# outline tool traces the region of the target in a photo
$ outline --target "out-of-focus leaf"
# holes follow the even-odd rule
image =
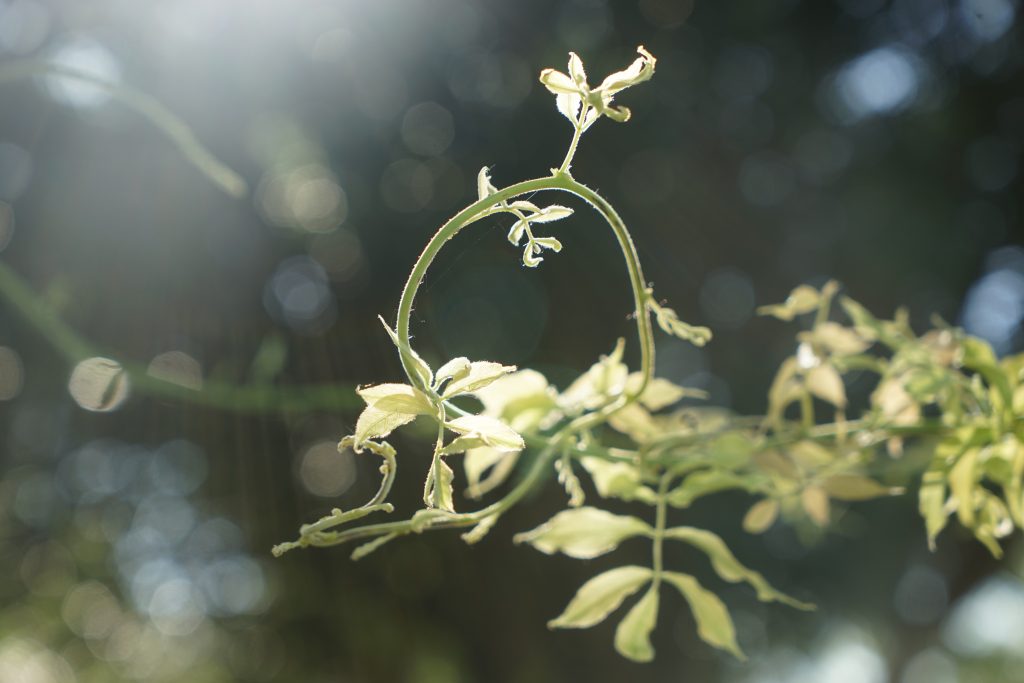
[[[510,451],[518,451],[526,447],[522,437],[510,427],[500,420],[492,417],[480,415],[470,415],[457,418],[445,423],[446,428],[461,434],[479,439],[479,443],[472,446],[486,445],[499,450]]]
[[[720,537],[709,531],[692,527],[676,527],[665,530],[666,538],[679,540],[698,548],[708,556],[716,573],[724,580],[731,583],[746,582],[756,590],[759,600],[766,602],[775,601],[803,610],[813,609],[812,605],[795,599],[773,588],[761,574],[742,565]]]
[[[696,472],[686,477],[680,485],[667,494],[667,502],[674,507],[687,507],[700,497],[728,489],[740,489],[752,492],[760,491],[764,484],[762,477],[754,473],[737,474],[732,472],[715,469]]]
[[[654,504],[656,495],[651,488],[643,484],[639,471],[636,466],[627,463],[615,462],[609,462],[596,457],[583,457],[580,462],[590,475],[599,495],[604,498],[613,497],[628,501],[636,499],[649,504]]]
[[[627,613],[617,627],[614,640],[616,650],[625,657],[634,661],[647,662],[653,660],[655,652],[650,642],[650,634],[656,625],[659,602],[658,589],[652,586],[644,595]]]
[[[813,395],[840,408],[845,407],[847,402],[845,389],[841,376],[834,366],[828,363],[823,363],[808,370],[806,374],[806,386]]]
[[[801,495],[801,503],[804,510],[813,522],[822,528],[828,524],[830,517],[830,509],[829,496],[821,486],[813,485],[804,489]]]
[[[713,646],[727,651],[743,661],[745,658],[736,641],[735,628],[727,608],[715,594],[703,588],[693,576],[675,572],[663,572],[664,580],[677,588],[689,604],[697,625],[698,634],[704,641]]]
[[[901,495],[905,490],[901,487],[887,487],[872,479],[857,474],[838,474],[827,478],[822,482],[822,486],[831,498],[846,501],[861,501],[886,496]]]
[[[821,297],[817,289],[807,285],[800,285],[791,291],[785,302],[781,304],[762,306],[757,309],[757,313],[761,315],[770,315],[784,321],[791,321],[795,316],[813,311],[818,307]]]
[[[777,518],[779,513],[779,505],[777,501],[772,499],[764,499],[754,504],[748,511],[743,520],[743,527],[748,533],[757,534],[763,533],[773,525]]]

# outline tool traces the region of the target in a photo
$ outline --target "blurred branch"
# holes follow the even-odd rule
[[[206,381],[199,390],[149,375],[144,365],[117,360],[129,377],[131,389],[145,394],[242,413],[279,412],[311,412],[321,410],[353,410],[363,405],[350,385],[280,386],[265,384],[239,386],[224,382]],[[25,283],[7,264],[0,262],[0,297],[30,325],[36,329],[72,367],[86,358],[104,355],[59,318],[56,312]]]
[[[248,189],[246,181],[237,173],[216,158],[198,139],[189,127],[178,117],[153,97],[129,87],[109,81],[86,72],[50,62],[31,60],[0,65],[0,84],[37,76],[67,78],[89,84],[103,91],[119,102],[139,113],[167,136],[182,155],[211,182],[233,197],[245,196]]]

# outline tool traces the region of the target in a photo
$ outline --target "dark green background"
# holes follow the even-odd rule
[[[138,114],[114,102],[81,108],[63,105],[39,79],[0,88],[0,140],[29,155],[27,181],[24,156],[0,155],[0,181],[16,225],[1,259],[58,307],[64,320],[109,356],[144,363],[169,349],[188,352],[210,377],[241,383],[267,337],[283,339],[288,355],[276,385],[338,384],[339,409],[312,414],[242,414],[135,394],[115,412],[90,414],[77,407],[65,389],[70,369],[38,332],[0,300],[0,343],[20,354],[25,383],[18,397],[0,404],[0,566],[0,672],[14,654],[46,646],[83,680],[119,680],[128,670],[67,626],[67,593],[90,578],[105,584],[142,629],[147,619],[116,559],[117,532],[140,522],[136,508],[162,480],[91,497],[69,489],[67,471],[82,446],[94,441],[127,463],[179,438],[195,444],[208,471],[200,488],[182,495],[198,521],[223,517],[242,532],[210,552],[256,562],[266,587],[259,604],[236,615],[210,613],[195,632],[160,639],[154,666],[131,669],[142,680],[423,681],[803,681],[901,681],[906,663],[927,647],[970,681],[1019,681],[1020,648],[966,655],[943,639],[945,607],[994,572],[1020,572],[1016,541],[1001,565],[960,531],[947,532],[930,555],[912,496],[856,506],[821,543],[806,548],[784,527],[753,539],[738,530],[748,499],[727,494],[675,517],[713,529],[780,587],[821,606],[813,615],[758,604],[747,589],[717,584],[696,554],[668,558],[722,591],[752,662],[739,666],[700,643],[682,603],[663,600],[653,665],[630,664],[612,650],[613,621],[586,632],[548,632],[544,627],[585,579],[620,561],[646,562],[644,550],[627,545],[615,556],[583,563],[512,546],[510,538],[560,510],[565,496],[554,484],[513,512],[476,548],[443,534],[401,540],[354,564],[342,549],[296,552],[272,561],[268,548],[333,506],[359,506],[376,487],[374,462],[358,460],[355,483],[337,500],[311,495],[296,474],[306,447],[347,434],[357,415],[352,386],[400,378],[397,357],[375,317],[393,318],[404,277],[435,227],[475,197],[475,172],[488,164],[498,186],[544,174],[561,160],[572,130],[535,76],[546,65],[563,69],[569,49],[581,54],[593,82],[628,64],[640,43],[659,58],[654,80],[620,95],[635,115],[626,125],[602,120],[584,138],[573,173],[614,202],[630,227],[655,290],[691,322],[712,326],[717,336],[703,352],[659,338],[663,375],[710,389],[713,402],[746,413],[761,413],[774,369],[792,351],[794,327],[750,316],[752,306],[780,302],[794,285],[834,279],[880,316],[906,304],[918,330],[934,315],[959,323],[968,288],[1001,262],[1021,277],[1019,153],[1024,137],[1021,31],[1011,2],[745,0],[729,2],[549,2],[198,0],[170,3],[50,1],[33,5],[47,18],[40,37],[10,38],[0,60],[44,59],[71,45],[92,45],[115,60],[123,83],[157,97],[257,191],[236,201],[209,184]],[[462,354],[540,368],[562,387],[630,330],[628,281],[611,235],[592,214],[551,225],[566,249],[529,272],[505,240],[506,222],[488,219],[452,243],[428,276],[415,316],[415,344],[432,362]],[[324,235],[272,223],[262,203],[277,174],[311,163],[330,173],[347,198],[344,221]],[[268,284],[285,259],[308,254],[327,270],[325,310],[310,323],[280,317]],[[401,515],[414,511],[427,461],[422,441],[398,435],[401,469],[394,495]],[[883,96],[909,69],[914,86],[895,107],[854,118],[837,94],[848,80]],[[449,113],[451,144],[417,145],[409,109],[427,101]],[[210,560],[183,541],[172,553],[194,572]],[[1020,319],[1019,299],[988,301],[997,316]],[[823,665],[844,643],[862,665]],[[889,678],[868,677],[862,657],[883,661]],[[1019,327],[1000,350],[1020,350]],[[926,617],[906,619],[906,603],[923,608]],[[167,661],[195,661],[178,672]]]

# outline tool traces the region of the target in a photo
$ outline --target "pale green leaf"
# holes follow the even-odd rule
[[[940,459],[936,458],[923,476],[919,494],[919,511],[925,522],[929,546],[933,551],[935,548],[935,539],[947,524],[948,516],[946,505],[946,481],[944,468]]]
[[[518,452],[501,451],[488,447],[472,448],[465,453],[463,464],[468,484],[465,492],[468,497],[476,499],[481,497],[503,483],[512,472],[519,456]]]
[[[583,88],[587,86],[587,78],[582,61],[575,52],[570,52],[568,67],[569,75],[577,86]]]
[[[463,453],[471,450],[489,446],[479,436],[458,436],[441,449],[440,453],[444,455],[449,455]]]
[[[578,93],[561,93],[556,95],[556,106],[559,112],[576,125],[579,117],[580,108],[583,104],[583,100]]]
[[[558,402],[565,412],[574,414],[586,409],[597,408],[624,391],[629,372],[626,366],[622,363],[625,341],[619,338],[612,352],[606,356],[602,356],[588,371],[575,380],[559,397]]]
[[[660,432],[658,425],[647,410],[636,403],[630,403],[611,414],[608,418],[608,424],[618,431],[629,436],[639,444],[645,443],[652,437],[657,436]]]
[[[521,451],[525,446],[523,439],[520,435],[499,419],[481,415],[470,415],[457,418],[444,424],[447,428],[457,433],[478,438],[483,444],[499,450],[510,451]]]
[[[825,490],[821,487],[816,485],[812,485],[805,488],[801,494],[801,505],[806,513],[814,523],[821,527],[827,526],[830,518],[830,506],[829,497]]]
[[[554,69],[548,68],[542,71],[539,79],[549,91],[556,95],[567,93],[579,93],[579,89],[572,78]]]
[[[556,253],[561,251],[562,245],[558,239],[554,237],[538,237],[534,239],[534,244],[542,248],[549,249]]]
[[[446,380],[456,380],[464,378],[470,372],[471,366],[470,361],[465,357],[455,357],[444,364],[436,371],[434,385],[435,389],[439,388]]]
[[[847,400],[844,386],[841,376],[834,366],[828,363],[823,363],[808,370],[806,374],[806,386],[813,395],[840,408],[845,407]]]
[[[664,378],[651,378],[638,398],[639,402],[650,411],[657,411],[674,404],[685,397],[699,397],[706,394],[697,390],[683,388]],[[636,372],[630,374],[627,379],[626,390],[630,393],[635,393],[643,377],[642,373]]]
[[[649,536],[654,532],[647,523],[635,517],[618,515],[596,508],[588,506],[562,511],[535,529],[515,536],[515,543],[528,543],[545,554],[559,552],[581,559],[588,559],[602,555],[614,549],[625,539],[636,536]]]
[[[383,410],[371,405],[364,409],[358,418],[354,434],[356,447],[362,447],[367,440],[386,436],[398,427],[413,421],[418,415],[414,413],[396,412],[388,410]]]
[[[433,414],[435,411],[428,397],[422,392],[409,385],[394,383],[387,383],[356,389],[359,395],[367,404],[379,410],[416,415]]]
[[[632,464],[621,462],[611,462],[595,457],[582,457],[580,462],[590,475],[598,494],[603,498],[613,497],[628,501],[636,499],[651,504],[655,501],[656,493],[650,488],[643,485],[638,468]]]
[[[542,257],[536,256],[541,252],[540,248],[536,246],[534,242],[528,242],[523,253],[522,261],[525,266],[533,268],[538,266],[543,261]]]
[[[816,309],[821,301],[821,296],[817,289],[807,285],[800,285],[793,290],[784,303],[759,307],[756,312],[761,315],[770,315],[785,321],[790,321],[797,315],[807,313]]]
[[[974,527],[976,510],[975,501],[975,495],[979,482],[979,473],[976,467],[980,450],[977,448],[968,448],[959,458],[950,471],[948,480],[951,496],[956,502],[956,510],[958,518],[963,525],[969,528]]]
[[[756,492],[761,490],[764,484],[763,478],[753,473],[741,474],[715,469],[698,471],[686,477],[680,485],[668,493],[666,501],[674,507],[686,508],[698,498],[727,489],[741,489],[750,492]]]
[[[530,223],[544,223],[559,220],[567,217],[573,214],[573,209],[559,205],[551,205],[542,209],[540,213],[530,216]]]
[[[652,585],[644,595],[627,613],[617,627],[614,641],[616,650],[625,657],[634,661],[643,662],[648,662],[654,659],[654,650],[650,642],[650,634],[656,625],[659,603],[659,596],[658,589]]]
[[[727,608],[715,594],[703,588],[693,576],[675,572],[663,572],[663,579],[677,588],[689,604],[697,625],[698,634],[704,641],[713,646],[727,651],[743,661],[745,658],[736,641],[735,628]]]
[[[641,586],[650,580],[652,573],[649,568],[637,566],[623,566],[602,573],[589,580],[581,587],[560,616],[548,622],[548,628],[588,628],[601,622],[612,612],[621,605],[624,599],[639,590]]]
[[[508,208],[526,213],[540,213],[541,209],[537,205],[525,200],[516,200],[508,204]]]
[[[699,549],[708,556],[716,573],[724,580],[731,583],[746,582],[755,589],[759,600],[766,602],[777,601],[795,608],[804,610],[813,609],[811,605],[797,600],[773,588],[761,574],[742,565],[720,537],[709,531],[692,527],[676,527],[665,530],[666,537],[687,543]]]
[[[669,334],[700,347],[704,346],[712,337],[711,330],[705,327],[691,325],[681,320],[673,309],[662,306],[649,296],[647,303],[651,311],[655,313],[656,322],[662,330]]]
[[[429,366],[413,349],[409,348],[409,360],[413,374],[423,387],[430,387],[433,383],[433,374]],[[390,328],[382,316],[377,316],[392,341],[401,353],[401,345],[398,337],[395,331]]]
[[[433,461],[426,480],[424,491],[424,502],[428,507],[454,513],[453,490],[453,483],[454,473],[444,460],[439,457]]]
[[[482,200],[491,195],[497,192],[497,190],[491,182],[489,172],[489,167],[483,166],[479,172],[477,178],[478,200]]]
[[[445,399],[464,394],[474,393],[496,381],[503,376],[516,371],[516,366],[505,366],[498,363],[487,361],[478,361],[470,364],[466,373],[459,377],[452,379],[445,388],[442,395]]]
[[[816,441],[806,439],[787,446],[788,453],[795,462],[805,469],[812,470],[831,464],[836,459],[836,455],[830,450]]]
[[[851,355],[863,352],[872,344],[855,331],[832,321],[827,321],[816,325],[812,332],[802,334],[801,338],[809,338],[816,344],[822,346],[832,353],[839,355]]]
[[[486,536],[500,518],[500,514],[492,514],[485,517],[469,531],[460,536],[467,544],[472,545],[477,543]]]
[[[905,491],[902,487],[887,487],[872,479],[857,474],[838,474],[827,478],[823,481],[822,486],[831,498],[847,501],[861,501],[885,496],[900,495]]]
[[[638,46],[637,51],[641,56],[625,69],[607,76],[595,90],[599,91],[609,98],[622,90],[650,79],[653,75],[657,59],[642,46]]]
[[[507,236],[507,240],[513,245],[518,246],[526,232],[529,225],[528,221],[524,220],[517,220],[510,229]]]
[[[769,416],[776,421],[782,418],[786,409],[790,404],[799,399],[802,393],[802,383],[797,379],[798,371],[798,364],[795,357],[788,357],[781,364],[774,378],[768,394]]]
[[[748,463],[758,446],[752,438],[743,432],[732,432],[724,434],[710,442],[706,447],[708,452],[718,467],[729,469],[736,469]]]
[[[743,527],[748,533],[755,534],[763,533],[773,525],[777,518],[779,513],[779,505],[777,501],[773,499],[764,499],[754,504],[748,511],[743,520]]]

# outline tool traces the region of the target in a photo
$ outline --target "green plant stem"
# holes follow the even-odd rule
[[[573,159],[575,154],[583,131],[583,127],[582,123],[589,109],[585,104],[581,109],[581,114],[579,120],[575,122],[575,129],[573,137],[564,159],[558,170],[558,174],[568,174]]]
[[[215,157],[198,139],[189,127],[178,117],[153,97],[124,85],[104,79],[93,74],[56,63],[36,60],[18,61],[0,65],[0,84],[38,76],[66,78],[88,84],[101,90],[115,100],[136,111],[167,136],[184,158],[203,174],[208,180],[233,197],[243,197],[247,192],[247,184],[241,176]]]
[[[652,586],[656,590],[661,581],[663,569],[663,546],[667,513],[666,509],[667,501],[667,490],[672,478],[671,474],[667,473],[661,476],[657,493],[656,503],[654,532],[652,540],[652,563],[653,577]]]
[[[463,229],[474,222],[494,204],[525,194],[546,190],[557,190],[576,195],[592,206],[605,220],[612,229],[625,259],[634,297],[635,315],[641,352],[641,365],[642,381],[623,405],[633,400],[643,391],[654,373],[654,344],[652,327],[646,304],[646,287],[637,252],[629,232],[621,218],[603,197],[563,172],[551,176],[524,181],[507,187],[466,207],[443,225],[430,240],[413,266],[400,298],[396,326],[401,360],[409,380],[418,384],[413,370],[410,341],[410,321],[414,301],[427,271],[444,245]]]
[[[264,384],[249,386],[206,380],[200,389],[185,386],[151,376],[144,365],[117,360],[128,376],[132,390],[159,398],[166,398],[239,413],[291,412],[298,413],[325,410],[354,410],[362,404],[349,385],[282,386]],[[71,367],[88,358],[105,355],[84,339],[60,318],[51,306],[39,296],[5,263],[0,260],[0,295],[15,312],[46,339]]]

